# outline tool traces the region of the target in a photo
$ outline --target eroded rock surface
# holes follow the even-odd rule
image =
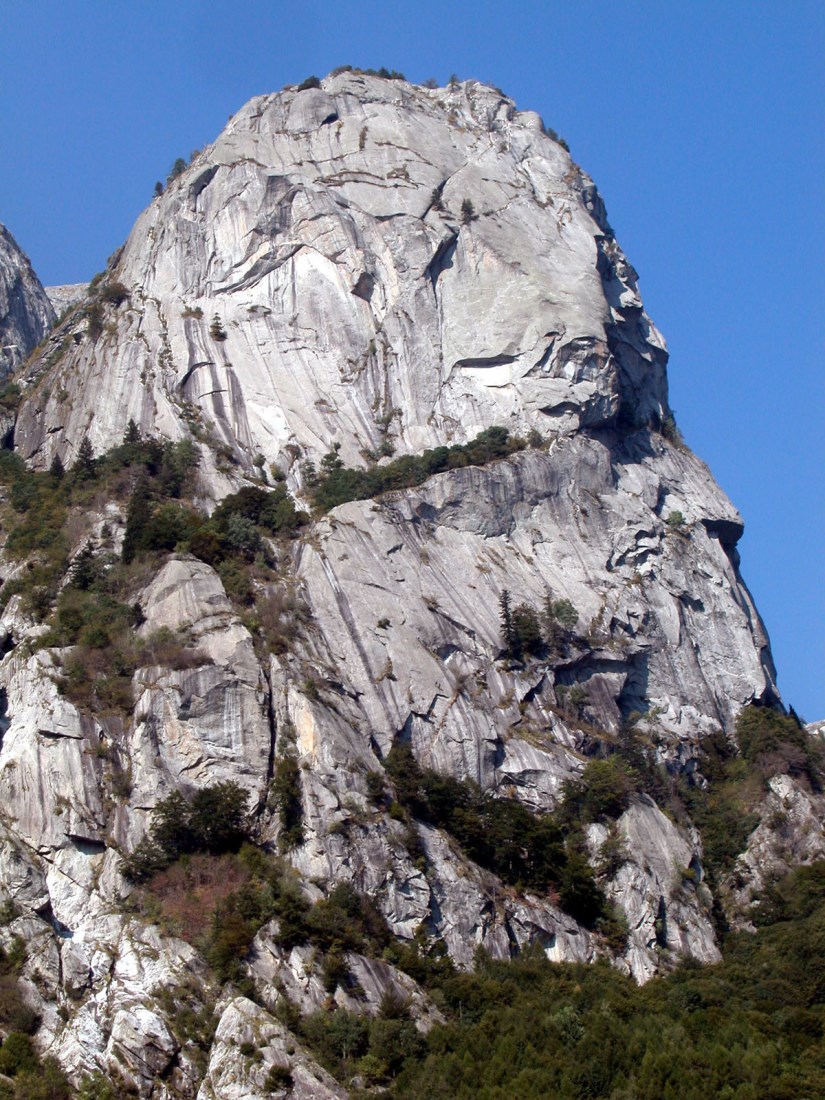
[[[188,409],[248,467],[257,453],[291,471],[290,484],[299,484],[294,448],[317,458],[335,438],[350,463],[389,439],[398,450],[416,451],[449,440],[464,441],[489,424],[560,432],[624,421],[649,424],[667,415],[664,343],[642,310],[634,275],[611,235],[596,189],[531,112],[518,112],[506,97],[474,81],[437,91],[345,72],[314,89],[255,98],[142,215],[107,277],[129,289],[127,301],[103,306],[101,331],[93,337],[79,314],[67,321],[51,394],[40,392],[23,408],[18,427],[20,453],[45,466],[56,451],[70,462],[86,432],[98,452],[120,440],[129,417],[144,429],[175,437],[186,434]]]
[[[634,273],[614,240],[596,189],[534,115],[474,81],[436,90],[344,72],[315,88],[253,99],[147,210],[81,309],[71,309],[26,373],[13,441],[34,468],[73,463],[84,435],[98,453],[121,442],[130,418],[145,433],[198,443],[198,503],[208,505],[265,471],[306,499],[306,460],[317,462],[335,443],[349,465],[467,440],[491,426],[531,435],[531,446],[500,462],[449,470],[414,488],[340,505],[292,540],[270,548],[276,568],[255,581],[257,596],[301,605],[281,643],[267,653],[256,609],[232,603],[215,569],[189,554],[171,553],[137,593],[147,662],[134,672],[131,714],[82,713],[59,688],[65,652],[36,648],[41,631],[15,595],[0,616],[0,898],[15,914],[0,937],[24,936],[29,948],[22,985],[43,1021],[37,1041],[78,1079],[87,1071],[117,1074],[143,1098],[229,1100],[278,1094],[267,1081],[291,1082],[293,1098],[345,1097],[275,1014],[291,1005],[306,1013],[332,1006],[374,1015],[388,992],[407,1001],[422,1031],[440,1017],[423,989],[388,963],[350,950],[346,964],[360,993],[327,987],[313,946],[282,947],[276,920],[259,929],[245,972],[261,1005],[217,984],[197,950],[151,920],[120,873],[120,853],[134,849],[166,794],[231,780],[248,792],[258,841],[274,851],[284,831],[270,794],[280,753],[295,753],[304,838],[288,855],[309,903],[342,882],[369,896],[401,942],[435,944],[467,968],[479,949],[500,960],[537,943],[552,960],[588,962],[605,955],[642,982],[680,957],[718,959],[698,834],[673,822],[643,794],[613,824],[591,823],[586,840],[604,890],[628,923],[624,946],[562,912],[555,895],[520,891],[473,864],[445,832],[395,813],[369,788],[398,738],[426,765],[547,813],[596,750],[639,722],[671,776],[693,770],[703,736],[731,728],[744,704],[777,699],[768,639],[739,572],[740,517],[701,462],[679,443],[667,410],[664,343],[643,310]],[[742,878],[760,887],[759,866],[810,859],[823,847],[813,795],[773,779],[766,816],[742,859]],[[557,650],[511,661],[503,643],[499,600],[506,589],[515,604],[567,599],[578,618]],[[123,510],[95,503],[72,545],[122,546]],[[180,1026],[194,1012],[218,1027],[204,1050]],[[4,579],[27,567],[2,557]]]
[[[53,325],[55,318],[54,310],[28,259],[5,226],[0,223],[0,383],[23,363]]]

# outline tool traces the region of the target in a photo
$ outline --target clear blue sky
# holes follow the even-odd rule
[[[638,272],[647,309],[669,342],[671,399],[684,434],[743,513],[742,570],[771,633],[782,696],[809,720],[825,717],[825,499],[823,439],[823,277],[825,4],[818,0],[755,0],[504,2],[445,0],[302,2],[163,2],[0,0],[0,113],[3,145],[0,217],[29,254],[44,283],[85,281],[103,266],[175,159],[212,140],[246,99],[343,64],[401,69],[412,80],[474,77],[495,84],[566,137],[576,160],[596,179],[619,241]]]

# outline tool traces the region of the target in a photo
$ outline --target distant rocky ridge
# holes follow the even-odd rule
[[[55,312],[29,261],[5,226],[0,223],[0,382],[16,370],[27,358],[54,324]]]
[[[27,996],[43,1017],[37,1041],[77,1078],[93,1069],[114,1073],[151,1100],[265,1097],[281,1066],[297,1099],[347,1095],[294,1041],[288,1015],[336,1005],[375,1015],[387,994],[409,999],[422,1032],[439,1016],[425,992],[393,962],[348,951],[349,982],[331,983],[312,945],[284,945],[277,917],[259,928],[243,972],[259,1004],[217,979],[197,950],[142,912],[120,870],[169,792],[232,782],[248,792],[259,845],[285,848],[309,904],[343,883],[373,900],[392,935],[470,967],[479,948],[500,959],[537,944],[555,961],[605,958],[643,982],[684,955],[707,963],[720,957],[699,830],[683,816],[675,820],[644,790],[582,829],[582,844],[627,927],[622,944],[561,908],[557,894],[502,883],[431,822],[407,817],[387,767],[393,745],[409,745],[419,763],[546,815],[594,758],[613,752],[631,732],[668,777],[701,777],[703,743],[720,732],[729,742],[745,705],[779,705],[768,638],[738,569],[742,520],[701,461],[681,443],[667,401],[665,344],[644,311],[633,271],[614,239],[598,192],[536,115],[472,80],[437,89],[345,71],[313,86],[254,98],[140,216],[127,242],[82,296],[52,287],[66,315],[18,376],[22,398],[11,416],[15,452],[44,476],[142,435],[191,444],[198,459],[194,502],[206,508],[233,493],[283,486],[309,510],[319,470],[373,464],[467,441],[497,427],[530,442],[502,460],[450,468],[415,487],[341,504],[285,540],[257,534],[236,515],[235,536],[259,548],[234,572],[200,543],[137,563],[127,604],[138,608],[136,635],[150,647],[132,676],[130,710],[83,709],[61,686],[71,648],[36,648],[43,627],[26,596],[26,565],[7,545],[0,555],[0,575],[18,587],[0,617],[0,896],[17,914],[0,936],[24,935],[29,949],[23,976]],[[764,883],[760,867],[813,859],[824,850],[821,796],[777,775],[724,896],[747,904]],[[39,599],[48,622],[59,591],[87,550],[103,570],[119,559],[140,481],[127,461],[110,500],[102,490],[69,513],[66,575]],[[562,644],[508,654],[501,612],[505,592],[516,607],[570,606]],[[290,848],[274,791],[283,759],[290,761],[301,839]],[[213,1014],[218,1029],[199,1054],[179,1021],[182,1003]],[[46,298],[37,281],[27,283],[28,311]],[[781,837],[774,824],[785,811],[800,827]]]
[[[80,283],[46,287],[45,291],[58,317],[68,309],[80,303],[86,296],[88,289],[88,283]]]

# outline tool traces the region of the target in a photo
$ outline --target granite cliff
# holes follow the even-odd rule
[[[707,738],[732,738],[743,707],[778,705],[768,639],[738,569],[742,521],[701,461],[681,443],[667,401],[665,345],[645,311],[596,189],[538,117],[474,81],[432,89],[347,71],[311,87],[254,98],[139,217],[129,238],[20,373],[13,448],[38,485],[86,477],[89,488],[67,499],[60,579],[38,584],[27,576],[50,551],[33,536],[27,564],[9,537],[0,566],[5,583],[0,676],[0,894],[10,917],[0,934],[25,938],[24,996],[42,1017],[36,1043],[72,1073],[118,1074],[142,1096],[252,1097],[268,1095],[281,1066],[298,1098],[347,1095],[292,1037],[289,1012],[337,1004],[375,1015],[389,992],[408,999],[422,1031],[439,1013],[394,955],[349,948],[347,981],[331,982],[315,947],[283,941],[283,914],[263,923],[233,985],[122,876],[122,857],[135,849],[165,798],[231,782],[248,794],[257,845],[284,852],[308,903],[319,904],[340,883],[371,899],[392,937],[470,968],[478,948],[499,959],[538,943],[553,960],[610,959],[642,982],[683,955],[710,962],[719,957],[700,830],[641,783],[612,812],[582,820],[583,848],[625,932],[618,939],[554,892],[501,881],[432,817],[409,809],[387,760],[401,743],[421,766],[546,815],[557,810],[590,764],[632,741],[656,774],[702,786],[702,747]],[[320,476],[462,445],[495,428],[519,445],[482,463],[455,464],[414,486],[339,504],[284,537],[254,534],[241,588],[220,554],[189,536],[137,564],[124,582],[140,654],[125,672],[130,698],[109,706],[93,686],[84,698],[66,683],[75,647],[59,608],[91,557],[101,577],[122,556],[137,495],[136,452],[107,482],[92,458],[152,436],[191,450],[189,501],[203,512],[254,487],[312,509]],[[806,821],[806,844],[782,848],[789,863],[822,853],[816,796],[787,773],[776,776],[734,883],[717,881],[719,898],[749,903],[780,802]],[[28,353],[54,318],[33,276],[22,309],[7,306]],[[525,646],[503,636],[502,594],[543,623],[545,638]],[[182,1005],[214,1015],[218,1030],[199,1046],[181,1025]],[[7,521],[28,508],[5,487]],[[291,812],[276,787],[288,775],[294,787]],[[82,652],[106,653],[79,633]],[[285,843],[290,812],[301,828]]]

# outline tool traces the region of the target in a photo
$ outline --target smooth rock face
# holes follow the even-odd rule
[[[0,383],[21,365],[54,324],[55,316],[54,310],[28,259],[4,225],[0,224]]]
[[[58,286],[49,286],[45,288],[45,292],[57,315],[59,316],[85,299],[88,287],[88,283],[79,283],[77,284],[66,284]]]
[[[499,960],[538,942],[550,959],[586,962],[611,953],[607,944],[544,897],[520,894],[468,860],[449,837],[426,825],[415,826],[422,859],[410,856],[408,827],[375,804],[367,784],[397,737],[408,740],[420,762],[546,812],[587,763],[594,729],[611,738],[632,717],[656,740],[657,757],[674,773],[694,767],[701,737],[719,728],[729,733],[743,704],[776,698],[768,639],[737,569],[741,519],[698,458],[660,433],[668,413],[663,342],[643,311],[633,272],[614,241],[596,190],[533,115],[474,82],[436,90],[343,73],[317,89],[256,98],[141,217],[103,282],[123,282],[130,296],[119,305],[101,302],[101,332],[93,339],[80,309],[68,314],[26,374],[14,445],[36,467],[45,468],[57,452],[69,466],[85,433],[97,452],[119,442],[130,417],[147,433],[200,441],[199,497],[212,502],[241,484],[259,455],[300,495],[303,459],[319,459],[335,443],[352,466],[389,442],[399,455],[470,438],[491,425],[538,433],[543,443],[488,466],[450,470],[413,489],[339,506],[278,554],[279,574],[263,584],[274,599],[288,590],[301,605],[284,653],[265,655],[211,567],[187,555],[173,554],[139,593],[145,644],[166,630],[181,641],[180,661],[159,656],[133,675],[134,713],[128,721],[82,715],[57,688],[60,654],[27,647],[38,631],[12,597],[0,620],[0,903],[14,902],[17,915],[0,940],[22,934],[29,945],[23,988],[44,1021],[37,1041],[73,1074],[118,1072],[143,1098],[217,1100],[264,1096],[272,1066],[291,1074],[293,1097],[345,1097],[273,1015],[284,998],[308,1013],[328,1002],[318,961],[311,947],[280,948],[276,921],[259,930],[247,970],[263,1006],[218,989],[195,950],[142,916],[119,872],[119,855],[140,841],[156,804],[171,791],[231,780],[248,790],[261,842],[275,846],[281,829],[268,790],[285,738],[298,755],[305,842],[288,855],[311,902],[342,881],[373,898],[396,937],[440,940],[459,967],[470,967],[479,947]],[[628,920],[628,944],[612,961],[642,982],[678,956],[717,959],[699,841],[641,796],[612,827],[591,825],[587,839],[595,866],[616,843],[625,854],[602,873],[602,887]],[[821,851],[817,800],[774,780],[770,808],[742,860],[742,880],[753,881],[768,849],[777,867]],[[503,591],[538,608],[548,592],[575,604],[577,640],[549,660],[505,661],[498,602]],[[365,1000],[334,991],[339,1006],[374,1013],[387,990],[408,998],[422,1031],[440,1017],[422,989],[387,964],[351,953],[347,961]],[[182,997],[218,1022],[214,1042],[203,1061],[179,1026]],[[73,552],[106,527],[117,548],[124,520],[115,508],[92,515]],[[263,1052],[257,1062],[241,1053],[243,1042]]]
[[[131,291],[127,303],[104,307],[104,331],[93,341],[78,314],[67,321],[64,336],[72,335],[51,373],[56,384],[27,403],[18,425],[19,448],[38,465],[47,465],[56,449],[69,462],[85,432],[99,451],[120,440],[130,416],[145,430],[177,437],[187,432],[181,410],[191,402],[202,422],[248,466],[256,454],[289,468],[295,446],[316,459],[336,439],[347,462],[388,439],[402,452],[469,438],[490,424],[557,432],[627,420],[653,422],[666,415],[665,345],[642,310],[634,275],[611,236],[596,189],[559,144],[544,135],[537,115],[516,112],[510,100],[475,82],[433,91],[356,74],[328,77],[322,89],[255,98],[233,118],[222,135],[141,216],[109,275]],[[209,331],[216,315],[226,339],[216,339]]]

